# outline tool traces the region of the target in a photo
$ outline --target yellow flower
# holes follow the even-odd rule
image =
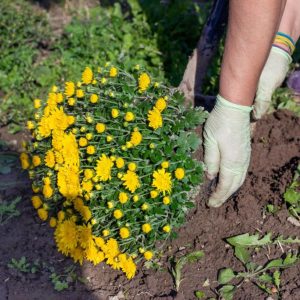
[[[126,142],[126,147],[129,149],[133,147],[133,144],[130,142]]]
[[[24,170],[29,168],[30,166],[29,158],[28,154],[23,152],[23,153],[20,154],[20,158],[22,170],[23,168]]]
[[[148,74],[147,73],[143,73],[139,76],[138,80],[139,90],[143,92],[144,91],[148,88],[151,82],[151,80]]]
[[[56,227],[54,235],[55,235],[55,240],[59,251],[66,255],[67,255],[76,248],[78,241],[78,230],[76,225],[74,221],[70,220],[66,220],[66,221],[58,223],[57,227]]]
[[[32,157],[32,162],[34,167],[39,166],[41,164],[41,160],[39,156],[35,155]]]
[[[166,196],[164,197],[163,198],[163,202],[166,206],[167,205],[170,203],[170,197]]]
[[[153,143],[150,143],[149,146],[150,149],[153,149],[157,146]]]
[[[172,184],[171,175],[170,173],[165,171],[165,169],[159,169],[153,172],[153,179],[152,186],[156,188],[159,192],[161,192],[165,195],[166,192],[170,193],[172,188]]]
[[[73,259],[76,264],[76,261],[77,263],[78,261],[81,266],[83,264],[83,260],[85,256],[85,251],[81,247],[77,247],[75,248],[70,251],[70,255],[72,259]]]
[[[184,177],[185,176],[185,172],[183,168],[177,168],[175,171],[175,176],[178,180],[182,180]]]
[[[73,106],[74,106],[76,102],[75,98],[72,97],[68,99],[68,105]]]
[[[82,74],[82,82],[85,84],[90,84],[92,82],[93,78],[93,74],[92,70],[88,67],[86,67]]]
[[[34,193],[38,193],[40,190],[40,188],[36,186],[35,187],[32,183],[32,190]]]
[[[144,252],[144,258],[147,260],[151,260],[153,256],[153,253],[151,251],[148,251]]]
[[[85,251],[85,255],[87,260],[91,261],[94,265],[96,265],[102,262],[105,258],[105,257],[103,252],[98,250],[95,246],[96,245],[90,245]]]
[[[57,93],[56,102],[59,103],[63,102],[63,94],[61,93]]]
[[[84,176],[86,180],[87,178],[87,180],[92,178],[94,175],[94,173],[92,169],[85,169],[84,172]]]
[[[43,180],[44,184],[46,185],[50,185],[51,183],[51,179],[49,177],[45,177]]]
[[[104,132],[106,128],[105,124],[101,123],[97,123],[96,126],[96,131],[99,133],[103,133]]]
[[[150,224],[148,223],[144,224],[142,226],[142,231],[147,234],[148,233],[152,230],[152,228]]]
[[[93,240],[92,231],[90,226],[82,225],[77,227],[78,229],[78,241],[80,245],[82,248],[86,248],[93,244]]]
[[[85,222],[87,222],[91,219],[92,215],[92,214],[88,206],[83,205],[79,210],[79,211]]]
[[[93,117],[89,115],[86,117],[87,124],[88,123],[90,124],[93,123]]]
[[[108,201],[110,202],[107,202],[107,206],[110,210],[111,209],[115,206],[114,205],[112,201]],[[120,202],[122,203],[121,200]],[[119,195],[119,197],[120,197],[120,196]]]
[[[121,192],[120,191],[119,196],[118,198],[120,203],[124,204],[128,201],[128,197],[126,193],[125,192]]]
[[[35,99],[34,102],[34,108],[37,109],[41,107],[41,100],[39,99]]]
[[[116,210],[115,210],[113,214],[116,219],[118,219],[122,218],[123,214],[124,213],[120,210],[118,209]]]
[[[70,97],[74,95],[75,91],[75,86],[74,82],[66,82],[65,85],[65,95],[68,97]]]
[[[109,75],[111,77],[116,77],[118,73],[118,71],[116,67],[111,67]]]
[[[39,209],[37,208],[41,207],[42,203],[42,201],[40,197],[35,195],[36,196],[32,196],[31,201],[32,199],[32,204],[35,209]]]
[[[119,167],[119,169],[124,167],[125,163],[124,159],[120,157],[119,156],[116,160],[116,165],[118,169]]]
[[[57,92],[58,88],[58,87],[54,85],[53,87],[52,85],[51,91],[53,92]]]
[[[151,198],[153,198],[153,199],[157,197],[158,195],[158,191],[154,190],[153,189],[150,193]]]
[[[103,236],[105,237],[109,235],[110,233],[110,231],[106,229],[105,228],[102,232]]]
[[[122,176],[121,180],[124,181],[123,184],[127,190],[128,189],[131,193],[133,193],[137,190],[136,189],[140,187],[140,185],[139,178],[135,172],[128,170],[125,175]]]
[[[115,108],[114,107],[111,111],[111,114],[113,118],[117,118],[119,115],[119,110]]]
[[[122,239],[125,239],[129,237],[130,235],[130,230],[129,232],[128,228],[124,227],[122,227],[119,232],[120,235]]]
[[[96,173],[99,178],[100,181],[106,181],[111,179],[111,170],[113,166],[113,163],[109,157],[108,158],[105,154],[101,154],[103,155],[98,159],[96,169]]]
[[[56,228],[57,222],[56,218],[52,217],[51,217],[49,221],[49,223],[50,227],[54,228],[55,226]]]
[[[136,132],[132,132],[130,142],[135,146],[139,145],[141,143],[142,139],[142,134],[138,131],[134,131]]]
[[[92,141],[93,135],[92,133],[91,133],[87,133],[86,135],[86,139],[90,141],[91,139]]]
[[[84,96],[84,91],[82,89],[78,89],[77,91],[76,89],[76,97],[79,98],[83,98]]]
[[[155,107],[153,109],[148,111],[148,115],[149,127],[153,128],[155,130],[161,127],[162,127],[163,122],[161,114],[159,110]]]
[[[94,94],[93,93],[90,97],[90,102],[93,103],[93,104],[98,102],[98,95]]]
[[[167,105],[165,100],[164,98],[160,98],[156,101],[155,106],[161,113],[164,109],[165,109]]]
[[[39,208],[37,211],[39,218],[43,221],[47,220],[48,216],[48,214],[47,210],[46,210],[43,208]]]
[[[167,161],[165,161],[161,163],[162,168],[166,169],[167,168],[169,167],[169,162]]]
[[[136,164],[133,162],[132,162],[128,164],[128,169],[131,171],[135,171],[136,169]]]
[[[109,135],[106,137],[106,141],[109,142],[111,142],[113,140],[113,136]]]
[[[90,145],[89,147],[88,145],[86,152],[87,150],[87,154],[91,155],[95,153],[95,151],[96,151],[94,146]]]
[[[131,257],[130,256],[127,260],[126,255],[127,254],[120,254],[119,257],[119,259],[121,263],[121,268],[124,273],[125,273],[127,278],[130,279],[134,277],[136,272],[136,266]]]
[[[43,193],[44,197],[48,199],[49,198],[51,198],[53,194],[53,190],[51,186],[52,185],[44,185],[43,188]]]
[[[135,119],[135,115],[131,112],[126,112],[125,117],[124,116],[125,121],[129,122],[134,120]]]
[[[142,211],[143,209],[144,211],[149,209],[149,207],[147,203],[144,203],[141,207]]]
[[[44,162],[45,160],[45,165],[50,168],[53,168],[55,164],[55,156],[53,151],[52,150],[48,150],[45,157]]]
[[[103,77],[101,80],[101,83],[104,84],[107,82],[107,79]]]
[[[27,129],[31,130],[35,128],[35,126],[34,122],[30,121],[27,121]]]
[[[171,229],[172,228],[168,225],[166,225],[163,227],[163,231],[166,231],[164,232],[169,233]]]
[[[88,142],[86,138],[81,137],[79,140],[79,146],[84,147],[86,146]]]
[[[69,115],[68,117],[67,115],[67,119],[68,125],[73,125],[75,123],[76,119],[74,116]]]
[[[60,222],[64,220],[65,218],[65,212],[61,210],[60,210],[57,215],[58,221],[60,221]]]
[[[139,196],[138,195],[134,195],[133,197],[133,201],[136,202],[139,200]]]
[[[87,192],[91,192],[93,188],[93,184],[91,180],[87,180],[89,181],[83,181],[81,185],[82,186],[82,190]]]
[[[96,245],[100,248],[102,248],[105,244],[105,242],[103,238],[101,237],[93,236],[93,240],[94,239]]]

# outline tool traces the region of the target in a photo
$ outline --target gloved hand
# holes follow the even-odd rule
[[[216,104],[213,110],[210,114],[206,122],[204,129],[204,144],[205,152],[204,159],[207,169],[207,177],[212,180],[219,172],[219,181],[216,189],[209,198],[208,205],[212,207],[219,207],[241,186],[245,179],[249,164],[251,151],[250,138],[250,114],[252,107],[235,104],[230,102],[218,95]]]
[[[292,59],[290,55],[286,52],[278,48],[273,46],[271,50],[267,61],[264,67],[261,75],[259,81],[255,99],[254,103],[253,116],[254,119],[260,119],[267,111],[270,105],[271,101],[272,95],[277,88],[280,87],[285,78],[289,68],[289,64],[291,63]]]

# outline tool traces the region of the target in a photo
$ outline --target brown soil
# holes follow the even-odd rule
[[[0,299],[20,300],[43,299],[136,299],[195,299],[194,290],[204,290],[207,297],[217,297],[214,292],[217,286],[217,275],[219,268],[230,267],[239,271],[243,270],[241,264],[233,257],[233,253],[223,240],[227,237],[247,232],[273,232],[275,237],[278,233],[287,236],[300,236],[300,229],[286,221],[288,215],[282,199],[283,192],[292,179],[293,172],[300,160],[300,119],[285,111],[278,111],[258,122],[252,145],[252,159],[247,178],[239,192],[219,209],[207,209],[201,194],[197,199],[197,207],[190,212],[187,223],[178,231],[178,238],[168,243],[167,250],[160,259],[161,265],[160,270],[150,269],[140,266],[136,277],[128,282],[120,272],[114,271],[104,265],[94,267],[86,262],[82,268],[77,267],[77,274],[85,279],[85,283],[71,283],[68,291],[56,292],[53,288],[49,279],[49,266],[54,267],[56,273],[61,274],[72,262],[57,253],[51,231],[47,225],[39,221],[29,201],[29,185],[24,176],[17,170],[5,177],[0,175],[0,182],[10,182],[24,180],[23,185],[0,192],[0,200],[11,199],[17,195],[23,195],[23,201],[17,206],[22,214],[0,227],[1,242],[0,255]],[[202,249],[206,255],[199,262],[186,265],[181,273],[183,278],[178,295],[175,291],[171,276],[167,270],[169,266],[169,258],[174,255],[178,257],[186,253]],[[283,272],[282,283],[283,299],[293,300],[300,299],[300,264]],[[24,274],[8,268],[7,264],[13,257],[18,259],[23,255],[31,262],[38,258],[48,266],[34,274]],[[245,283],[235,295],[234,299],[265,299],[268,297],[251,283]],[[275,216],[263,213],[265,207],[269,202],[283,207]],[[282,255],[281,248],[275,248],[269,252],[270,258]],[[263,261],[267,260],[264,251],[256,259]],[[203,287],[204,282],[209,280],[209,287]],[[0,139],[4,138],[0,131]],[[202,156],[199,151],[198,158]]]

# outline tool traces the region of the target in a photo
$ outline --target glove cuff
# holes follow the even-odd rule
[[[275,45],[273,45],[271,49],[271,52],[278,54],[284,57],[288,62],[289,65],[292,62],[292,58],[289,53],[288,53],[282,49],[278,47]]]
[[[226,107],[235,110],[250,114],[250,113],[253,109],[253,106],[246,106],[237,104],[229,101],[224,98],[219,94],[217,96],[217,101],[216,105],[220,107]]]

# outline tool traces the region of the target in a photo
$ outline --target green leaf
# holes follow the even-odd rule
[[[271,260],[268,264],[267,262],[266,268],[281,267],[283,266],[283,260],[281,259],[273,259],[275,260]]]
[[[227,300],[232,300],[233,298],[234,293],[236,289],[236,287],[232,285],[227,285],[223,286],[223,287],[219,289],[219,292],[224,299]]]
[[[271,276],[267,274],[263,274],[259,276],[258,279],[259,280],[264,282],[271,283],[273,282],[273,280]]]
[[[220,271],[218,275],[218,282],[221,284],[225,284],[231,281],[236,276],[231,268],[227,268],[220,270]]]
[[[242,262],[245,264],[249,261],[250,255],[248,251],[244,248],[237,246],[234,249],[234,253],[237,258]]]
[[[261,246],[266,245],[272,243],[271,238],[272,233],[269,233],[260,239],[258,234],[251,235],[248,233],[246,233],[244,234],[232,237],[226,239],[228,243],[232,245],[233,246],[250,247],[255,246]]]
[[[202,299],[206,297],[206,295],[204,291],[195,291],[195,295],[197,299]]]
[[[277,270],[273,273],[273,277],[274,283],[276,286],[278,290],[280,285],[280,280],[281,274],[279,270]]]
[[[286,192],[284,193],[284,197],[285,201],[292,205],[294,205],[298,204],[299,201],[300,203],[300,193],[295,190],[291,188],[288,188]]]

